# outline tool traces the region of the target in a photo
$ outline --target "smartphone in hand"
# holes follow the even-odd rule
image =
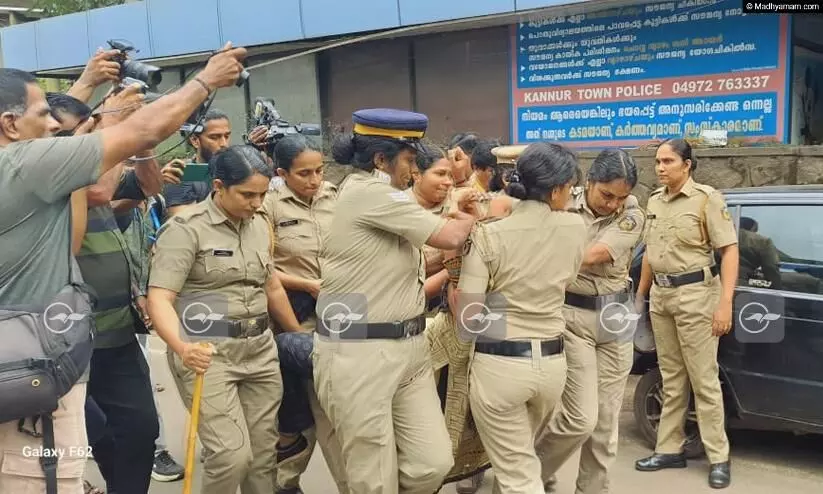
[[[182,181],[183,182],[210,182],[211,180],[209,176],[209,169],[208,164],[189,163],[185,166]]]

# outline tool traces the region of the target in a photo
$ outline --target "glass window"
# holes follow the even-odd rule
[[[806,293],[823,294],[823,221],[819,221],[823,213],[823,205],[794,205],[770,206],[743,206],[741,213],[739,232],[740,264],[739,285],[746,286],[776,289]]]

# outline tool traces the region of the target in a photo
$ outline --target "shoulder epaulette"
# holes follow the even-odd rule
[[[695,183],[694,186],[695,189],[700,191],[707,195],[710,195],[716,191],[716,189],[715,188],[708,185]]]

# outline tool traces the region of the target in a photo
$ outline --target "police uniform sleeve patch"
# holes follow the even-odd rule
[[[465,242],[462,249],[461,254],[463,256],[467,256],[471,251],[473,243],[473,242],[470,236]]]
[[[724,207],[721,212],[723,218],[728,221],[731,221],[731,215],[727,207]]]
[[[618,226],[621,231],[629,232],[634,230],[637,226],[637,223],[635,219],[629,216],[627,216],[618,223]]]

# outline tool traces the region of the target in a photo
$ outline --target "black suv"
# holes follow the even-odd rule
[[[738,232],[741,254],[741,263],[733,310],[733,331],[721,338],[718,357],[728,427],[801,433],[823,433],[823,185],[744,188],[723,191]],[[662,406],[661,379],[655,352],[636,352],[632,373],[641,375],[635,393],[633,414],[645,440],[653,449]],[[686,426],[687,437],[686,452],[692,458],[703,454],[692,400]],[[636,249],[631,275],[637,287],[644,245]]]

